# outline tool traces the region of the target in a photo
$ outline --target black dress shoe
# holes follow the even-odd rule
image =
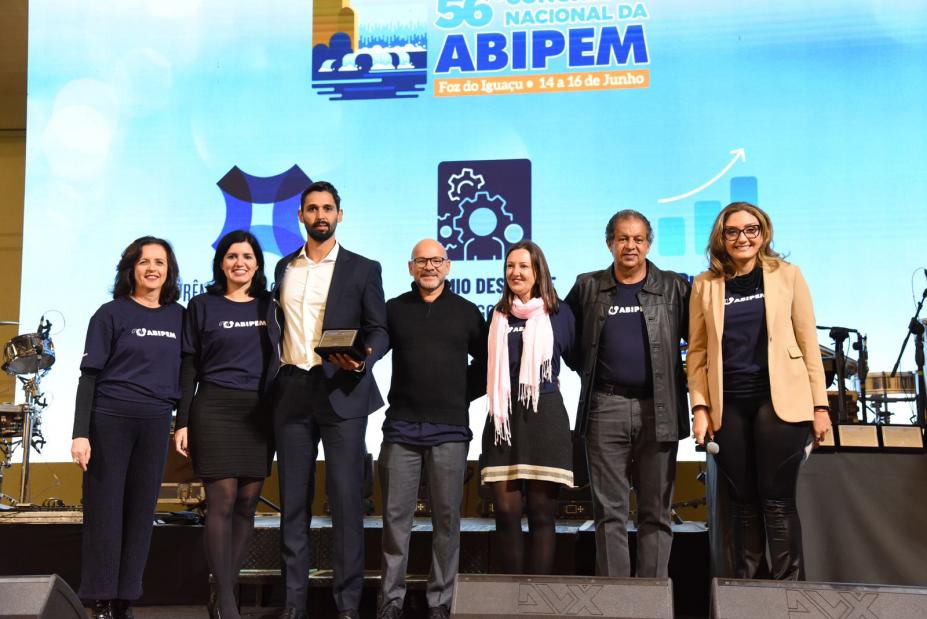
[[[338,612],[337,619],[359,619],[359,612],[356,610],[346,610]]]
[[[92,610],[93,614],[93,619],[114,619],[113,609],[111,600],[97,600],[93,602]]]
[[[449,619],[450,614],[448,606],[441,605],[436,607],[430,607],[428,611],[428,619]]]
[[[377,619],[402,619],[402,607],[398,604],[390,603],[380,609],[377,616]]]
[[[134,614],[129,601],[125,600],[112,600],[112,615],[114,619],[134,619]]]

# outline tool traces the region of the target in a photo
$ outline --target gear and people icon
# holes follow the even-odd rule
[[[454,208],[439,217],[439,238],[450,253],[456,254],[464,260],[495,260],[502,259],[508,246],[525,238],[525,230],[516,220],[515,216],[507,207],[507,200],[501,195],[483,189],[487,184],[485,177],[475,172],[473,168],[465,167],[448,177],[446,194]]]

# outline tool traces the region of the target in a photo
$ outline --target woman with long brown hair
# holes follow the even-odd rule
[[[795,501],[799,468],[812,441],[821,441],[830,427],[828,402],[810,292],[800,270],[772,249],[773,226],[767,213],[747,202],[734,202],[723,209],[715,221],[708,245],[709,269],[694,279],[690,304],[690,331],[687,368],[695,440],[703,445],[707,436],[716,441],[720,449],[715,458],[731,498],[730,545],[733,549],[735,577],[752,578],[764,573],[766,544],[770,550],[770,576],[775,579],[799,579],[802,556],[801,529]]]
[[[530,240],[512,245],[505,257],[505,281],[503,295],[491,315],[487,388],[489,412],[482,439],[483,456],[482,483],[492,486],[497,536],[504,572],[549,574],[553,567],[557,497],[561,485],[572,486],[573,481],[570,424],[559,389],[561,358],[573,366],[575,320],[569,307],[558,299],[543,252]],[[526,558],[521,526],[523,496],[526,500],[529,529]]]

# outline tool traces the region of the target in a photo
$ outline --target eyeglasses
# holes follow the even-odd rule
[[[740,236],[742,232],[747,239],[754,239],[758,237],[761,231],[761,227],[755,224],[746,226],[742,229],[733,227],[723,227],[722,234],[725,240],[730,241],[736,241]]]
[[[417,267],[424,268],[428,264],[435,268],[439,268],[449,261],[447,258],[438,256],[434,257],[418,257],[411,260]]]

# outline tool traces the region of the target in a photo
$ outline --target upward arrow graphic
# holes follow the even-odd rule
[[[734,155],[730,162],[716,175],[712,178],[698,187],[687,192],[676,196],[658,199],[658,203],[663,204],[669,203],[687,198],[702,191],[717,181],[722,177],[736,164],[738,160],[742,161],[746,161],[745,149],[742,147],[730,151],[730,154]]]

